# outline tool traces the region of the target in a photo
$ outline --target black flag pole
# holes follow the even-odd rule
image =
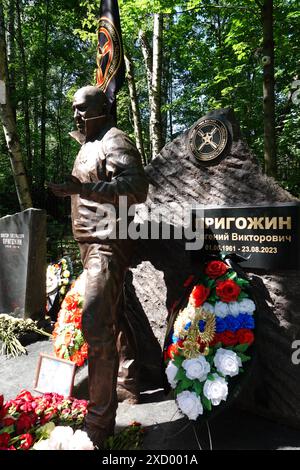
[[[106,95],[111,105],[111,114],[116,118],[116,96],[125,81],[125,69],[124,54],[119,11],[118,0],[101,0],[100,7],[100,16],[98,30],[97,70],[96,79],[96,83]]]

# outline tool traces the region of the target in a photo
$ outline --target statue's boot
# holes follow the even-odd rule
[[[123,305],[121,307],[123,311],[120,317],[120,331],[118,336],[117,347],[119,355],[119,368],[117,382],[117,394],[119,402],[126,402],[132,404],[137,404],[139,401],[138,367],[137,346],[133,328],[132,328],[128,319],[125,315]]]

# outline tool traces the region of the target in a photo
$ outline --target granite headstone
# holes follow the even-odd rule
[[[27,318],[38,319],[44,316],[46,301],[46,215],[45,211],[34,209],[29,209],[11,216],[6,216],[0,219],[0,256],[1,264],[0,287],[0,313],[9,313],[15,316]]]
[[[210,220],[207,224],[211,230],[218,228],[218,243],[229,247],[238,251],[238,245],[233,245],[233,234],[244,242],[240,253],[247,258],[251,253],[246,271],[255,290],[258,301],[258,311],[259,325],[256,340],[257,362],[248,385],[241,394],[238,404],[243,408],[279,421],[300,428],[300,371],[296,349],[300,336],[300,282],[298,256],[299,250],[299,200],[277,184],[275,180],[265,175],[255,157],[242,139],[233,114],[227,110],[216,110],[212,118],[231,122],[232,140],[229,153],[221,154],[210,165],[198,157],[201,149],[208,153],[201,140],[203,132],[212,146],[219,145],[212,130],[198,128],[197,124],[164,147],[156,158],[152,160],[146,169],[150,184],[145,213],[153,213],[157,207],[165,207],[171,201],[179,207],[203,205]],[[189,254],[180,240],[138,240],[133,267],[127,278],[127,297],[126,312],[136,330],[141,362],[140,373],[149,377],[151,372],[160,368],[157,351],[159,346],[148,333],[151,326],[158,341],[163,344],[168,315],[175,301],[184,295],[184,285],[190,274],[204,265],[200,258],[195,264],[194,257]],[[249,265],[249,261],[262,262],[258,255],[265,256],[264,264],[260,264],[260,269]],[[200,136],[192,139],[195,128]],[[199,151],[194,154],[191,142]],[[220,213],[212,212],[212,207],[217,208]],[[212,119],[211,113],[204,119]],[[221,230],[225,220],[225,230]],[[214,223],[216,217],[219,223]],[[228,243],[225,237],[227,231]]]

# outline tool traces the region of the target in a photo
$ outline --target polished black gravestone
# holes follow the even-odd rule
[[[0,313],[9,313],[15,316],[27,318],[38,319],[44,316],[46,301],[46,215],[45,211],[34,209],[29,209],[11,216],[6,216],[0,219],[0,262],[1,266],[0,281]]]
[[[278,185],[276,181],[264,174],[257,160],[242,139],[232,112],[225,110],[218,110],[201,119],[190,129],[166,145],[146,169],[150,184],[149,194],[145,207],[149,213],[159,206],[167,207],[170,202],[190,206],[202,204],[209,219],[218,218],[218,227],[222,228],[221,218],[224,218],[228,238],[225,244],[238,251],[239,246],[233,243],[233,233],[243,236],[242,255],[253,254],[251,261],[257,259],[257,249],[270,260],[258,268],[248,263],[245,268],[250,278],[258,300],[259,327],[256,338],[257,362],[248,385],[242,392],[239,403],[242,407],[276,420],[300,428],[300,365],[293,358],[297,355],[294,348],[300,338],[300,314],[299,235],[298,215],[300,201]],[[180,240],[137,240],[135,264],[128,276],[126,286],[128,299],[126,310],[137,332],[141,362],[141,375],[148,376],[160,368],[159,347],[163,344],[168,314],[175,300],[181,298],[184,292],[184,282],[192,271],[201,266],[201,255],[195,263],[195,256],[185,250],[185,244]],[[226,152],[218,155],[205,146],[207,139],[213,148],[220,144],[222,126],[214,133],[211,119],[230,122],[227,128],[231,147],[223,146]],[[265,236],[263,243],[256,243],[256,237]],[[221,244],[223,233],[215,232],[220,238],[216,241]],[[246,221],[255,232],[247,232]],[[253,245],[248,243],[249,233],[253,236]],[[228,215],[231,225],[227,228],[225,219]],[[150,325],[157,340],[150,335]],[[212,207],[217,208],[221,213],[212,212]],[[210,162],[211,153],[217,158]],[[212,221],[208,221],[208,225],[212,230]],[[195,145],[197,152],[192,152]]]

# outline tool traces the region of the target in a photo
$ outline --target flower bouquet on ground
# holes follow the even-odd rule
[[[85,280],[83,273],[74,283],[62,303],[58,316],[53,333],[55,356],[59,358],[69,360],[73,362],[78,366],[82,366],[87,358],[87,345],[84,339],[81,328],[82,318],[82,311]]]
[[[240,382],[242,376],[252,360],[255,322],[255,315],[256,305],[250,296],[249,281],[242,277],[223,260],[218,259],[207,262],[201,275],[185,303],[185,307],[177,312],[166,338],[164,350],[165,369],[168,382],[174,392],[179,409],[191,420],[195,420],[201,416],[208,418],[213,410],[227,403],[234,396],[233,391]]]
[[[75,399],[71,397],[67,398],[54,393],[47,393],[42,396],[34,397],[29,391],[23,390],[15,399],[4,403],[3,395],[0,395],[0,450],[94,450],[94,446],[86,433],[82,430],[84,418],[87,412],[87,401]],[[142,449],[143,433],[140,423],[134,422],[117,434],[107,439],[103,444],[104,449],[123,450]]]
[[[48,438],[56,426],[70,427],[76,429],[80,428],[83,424],[84,417],[87,412],[87,401],[73,398],[66,398],[54,393],[49,393],[35,397],[28,391],[23,390],[16,398],[5,403],[2,395],[0,395],[0,450],[29,450],[40,441]],[[78,433],[74,438],[78,437]]]
[[[0,314],[0,345],[1,343],[0,354],[1,354],[15,357],[22,354],[27,354],[27,351],[22,342],[32,334],[44,336],[51,337],[51,335],[43,329],[38,327],[38,322],[31,319],[25,319],[17,318],[11,315],[5,314]]]

